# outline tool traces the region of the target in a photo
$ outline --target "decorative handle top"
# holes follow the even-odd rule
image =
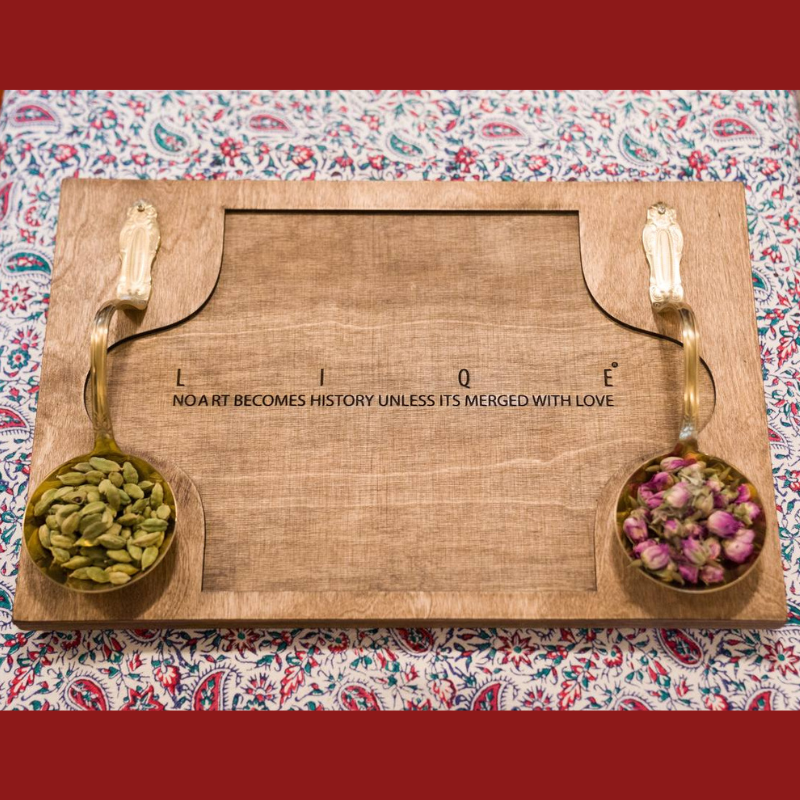
[[[151,268],[160,243],[160,233],[156,209],[153,205],[143,200],[139,200],[128,210],[127,219],[120,233],[120,252],[121,272],[116,292],[117,299],[121,307],[132,307],[138,310],[144,310],[147,306],[151,291]]]
[[[642,239],[646,256],[650,266],[650,303],[658,310],[662,305],[683,303],[684,295],[680,274],[680,265],[684,241],[681,229],[676,220],[676,210],[660,202],[648,208],[647,221],[642,233]]]

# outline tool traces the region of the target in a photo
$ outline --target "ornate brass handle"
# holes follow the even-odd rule
[[[678,224],[676,211],[662,203],[658,203],[648,209],[647,222],[643,230],[642,238],[646,256],[650,266],[650,298],[653,309],[658,313],[676,312],[681,323],[684,354],[684,386],[683,413],[679,441],[696,446],[699,409],[699,335],[693,310],[684,300],[684,292],[680,276],[680,264],[683,248],[683,234]]]
[[[121,272],[116,291],[116,298],[104,304],[95,315],[90,342],[90,388],[92,419],[95,436],[95,451],[109,452],[120,452],[115,440],[108,402],[107,371],[107,350],[109,327],[118,308],[146,309],[151,291],[151,268],[161,240],[156,209],[149,203],[139,199],[130,209],[120,235],[120,258]]]

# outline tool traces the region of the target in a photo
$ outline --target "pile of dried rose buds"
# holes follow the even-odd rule
[[[622,529],[630,544],[629,551],[636,564],[665,582],[690,587],[709,586],[726,582],[741,573],[741,567],[755,560],[757,543],[754,525],[763,515],[752,486],[731,475],[731,468],[705,462],[702,455],[689,454],[685,457],[670,456],[649,467],[650,480],[633,487],[634,494],[627,500],[630,507],[625,514]]]

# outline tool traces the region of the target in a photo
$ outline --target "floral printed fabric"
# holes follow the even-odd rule
[[[0,645],[0,708],[216,709],[220,708],[349,709],[800,708],[800,415],[798,408],[800,320],[800,179],[798,119],[792,92],[530,91],[357,90],[256,92],[9,91],[0,115]],[[52,263],[60,181],[67,176],[122,178],[337,180],[736,180],[746,185],[753,272],[790,620],[786,629],[769,632],[723,631],[460,629],[105,631],[60,633],[20,632],[11,623]]]

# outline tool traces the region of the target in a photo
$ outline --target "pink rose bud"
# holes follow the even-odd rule
[[[710,492],[702,490],[694,499],[693,504],[694,509],[701,512],[704,517],[708,516],[714,509],[714,498]]]
[[[742,528],[737,534],[735,538],[740,541],[748,543],[753,543],[755,537],[755,533],[752,529]]]
[[[639,543],[645,541],[648,537],[648,528],[646,522],[634,512],[626,518],[623,524],[623,529],[625,534],[632,543]]]
[[[665,492],[663,497],[664,503],[673,508],[678,509],[684,508],[691,499],[691,491],[685,482],[679,482]]]
[[[707,480],[705,484],[712,492],[718,493],[722,491],[724,487],[720,480],[717,476],[713,476]]]
[[[713,536],[708,538],[703,542],[708,552],[709,560],[718,560],[721,554],[721,546],[719,540]]]
[[[750,488],[748,484],[743,484],[738,487],[736,502],[739,503],[747,502],[752,500],[752,494]]]
[[[728,501],[721,492],[713,495],[714,505],[714,509],[724,509],[728,506]]]
[[[681,536],[683,530],[683,526],[678,520],[672,519],[666,519],[663,524],[663,528],[665,536],[670,537]]]
[[[675,483],[675,478],[667,472],[662,471],[654,475],[649,482],[650,488],[655,492],[659,492],[670,487]]]
[[[708,556],[708,551],[704,543],[697,539],[688,538],[682,542],[682,552],[685,559],[692,565],[699,567],[706,563]]]
[[[708,519],[708,528],[709,532],[722,538],[730,538],[734,536],[742,526],[740,521],[727,511],[717,510],[712,513]]]
[[[689,462],[679,457],[669,457],[662,459],[660,465],[662,470],[673,472],[678,470],[688,465]]]
[[[725,576],[723,568],[716,564],[708,564],[700,569],[700,579],[707,585],[716,584],[722,582]]]
[[[679,573],[684,580],[689,583],[694,584],[698,583],[699,574],[699,570],[697,566],[686,564],[681,564],[678,568]]]
[[[761,508],[754,502],[748,500],[737,505],[736,512],[744,517],[746,524],[752,524],[761,514]]]
[[[649,541],[639,544],[634,550],[641,560],[643,564],[648,570],[655,571],[661,570],[667,567],[671,561],[669,547],[664,544],[659,544],[653,541]]]
[[[703,525],[697,522],[690,521],[684,524],[684,535],[688,537],[699,538],[703,536],[705,532]]]
[[[746,537],[737,537],[731,539],[725,540],[722,545],[726,557],[735,563],[740,564],[745,563],[753,553],[753,543],[746,541]]]
[[[705,462],[695,462],[683,468],[680,472],[681,477],[692,481],[701,482],[703,478],[703,471],[705,468]]]

